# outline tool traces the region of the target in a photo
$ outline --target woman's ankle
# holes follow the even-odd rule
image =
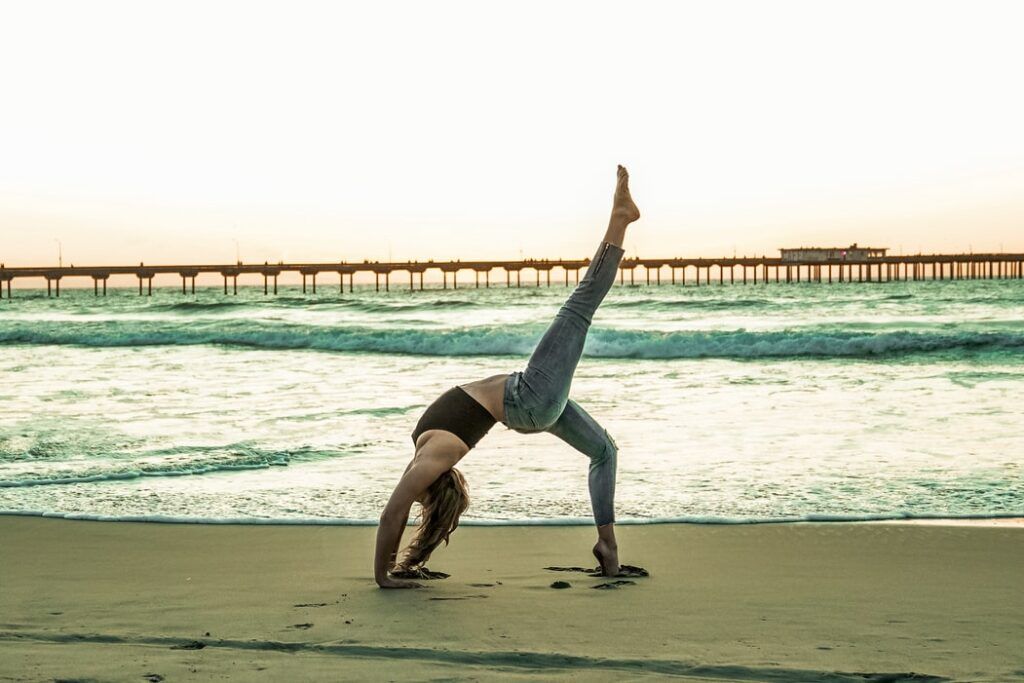
[[[605,525],[601,525],[597,527],[598,537],[598,542],[602,544],[611,550],[617,550],[617,542],[614,530],[614,523],[610,523]]]

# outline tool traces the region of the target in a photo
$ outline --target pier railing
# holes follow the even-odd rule
[[[216,274],[223,278],[224,293],[237,293],[239,276],[261,276],[264,294],[278,293],[278,277],[283,273],[301,274],[303,293],[310,285],[314,294],[317,290],[317,276],[327,274],[337,274],[339,292],[344,292],[346,275],[349,292],[354,291],[354,277],[357,272],[374,273],[376,290],[380,289],[382,276],[386,292],[393,273],[408,273],[408,290],[420,289],[424,289],[424,272],[438,268],[442,274],[442,288],[447,288],[450,273],[453,288],[459,287],[458,274],[464,270],[474,271],[476,288],[484,275],[484,287],[491,287],[491,273],[496,270],[504,271],[506,287],[522,286],[522,271],[534,271],[535,286],[540,286],[543,272],[547,286],[551,285],[551,272],[557,268],[563,272],[565,285],[579,281],[579,271],[588,267],[589,259],[528,259],[511,261],[440,261],[301,263],[239,263],[227,265],[159,265],[117,266],[9,267],[0,263],[0,298],[13,295],[12,282],[18,278],[46,278],[48,295],[59,296],[61,279],[76,277],[93,279],[95,295],[106,295],[108,279],[117,274],[137,277],[139,294],[152,294],[153,278],[159,274],[180,276],[182,294],[195,293],[196,278],[201,274]],[[669,281],[686,285],[785,282],[837,283],[977,279],[1024,279],[1024,253],[1000,254],[940,254],[880,257],[863,260],[799,261],[768,257],[623,259],[620,263],[619,284],[625,284],[627,270],[630,284],[636,284],[636,269],[643,268],[648,286],[653,273],[656,284],[662,284],[662,272],[668,269]],[[687,277],[692,267],[694,277]]]

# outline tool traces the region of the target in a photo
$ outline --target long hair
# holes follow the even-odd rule
[[[427,489],[427,494],[420,516],[421,522],[406,550],[405,558],[398,565],[401,570],[412,570],[421,568],[429,558],[431,554],[442,541],[447,545],[451,534],[457,528],[461,514],[469,507],[468,486],[461,472],[454,467],[439,476]]]

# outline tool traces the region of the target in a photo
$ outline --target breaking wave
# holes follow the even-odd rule
[[[119,347],[213,345],[259,349],[285,349],[437,356],[521,356],[530,354],[546,328],[545,324],[486,325],[451,329],[380,328],[361,326],[322,326],[270,321],[225,320],[221,321],[191,321],[188,325],[160,320],[109,320],[74,323],[51,321],[11,321],[0,324],[0,343],[36,345],[70,345],[92,347]],[[949,352],[999,352],[1024,353],[1024,325],[1005,320],[1005,324],[991,324],[988,331],[951,327],[905,330],[883,326],[873,329],[860,325],[806,326],[780,330],[655,331],[592,327],[584,352],[589,357],[630,359],[878,357]]]

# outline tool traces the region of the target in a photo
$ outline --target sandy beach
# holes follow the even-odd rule
[[[592,530],[582,527],[461,527],[451,547],[437,552],[430,568],[453,575],[415,591],[381,591],[370,578],[372,527],[246,526],[93,522],[4,516],[0,525],[0,681],[69,680],[453,680],[536,679],[625,680],[672,677],[682,680],[859,681],[943,680],[998,681],[1024,679],[1024,607],[1020,570],[1024,563],[1024,530],[1019,526],[814,523],[734,526],[662,525],[621,527],[622,561],[647,567],[651,575],[613,589],[594,589],[605,580],[580,573],[545,570],[550,566],[587,566]],[[549,587],[558,580],[570,582],[568,590]]]

